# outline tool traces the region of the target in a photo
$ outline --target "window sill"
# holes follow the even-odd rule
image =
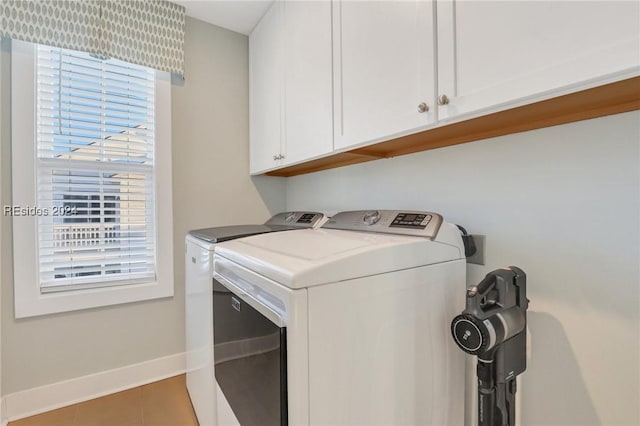
[[[16,295],[15,306],[15,318],[22,318],[108,306],[141,301],[172,297],[174,293],[173,276],[171,279],[135,284],[87,289],[62,291],[50,293],[32,294],[22,298]],[[33,288],[37,290],[35,284]]]

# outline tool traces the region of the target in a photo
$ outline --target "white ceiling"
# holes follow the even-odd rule
[[[182,5],[186,8],[186,14],[197,19],[237,32],[248,35],[252,30],[274,0],[172,0],[176,3]]]

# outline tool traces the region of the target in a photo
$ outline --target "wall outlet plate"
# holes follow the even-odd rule
[[[471,234],[471,238],[472,237],[476,246],[476,253],[473,255],[467,258],[467,263],[481,265],[485,265],[486,261],[485,256],[485,244],[486,236],[483,235]]]

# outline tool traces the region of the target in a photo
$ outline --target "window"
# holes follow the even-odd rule
[[[102,60],[86,53],[15,41],[12,41],[13,201],[16,317],[29,316],[169,296],[173,295],[170,152],[170,88],[167,74],[112,59]]]

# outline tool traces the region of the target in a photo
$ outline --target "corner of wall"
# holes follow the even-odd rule
[[[286,200],[286,178],[275,177],[262,175],[251,176],[251,180],[261,198],[270,214],[273,215],[286,210],[287,209]]]
[[[0,398],[0,426],[7,426],[8,422],[8,420],[6,417],[6,411],[7,413],[6,406],[6,402],[4,397]]]

